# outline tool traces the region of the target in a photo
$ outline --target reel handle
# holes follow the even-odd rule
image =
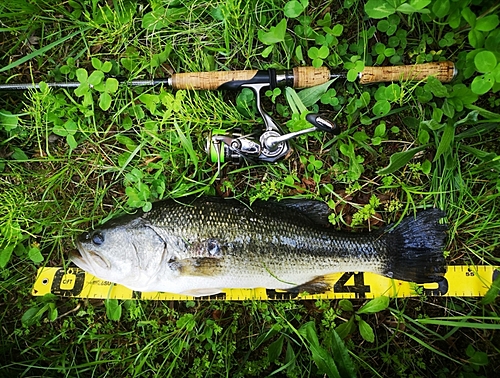
[[[340,130],[335,123],[325,118],[318,114],[311,113],[306,115],[306,120],[313,125],[314,125],[317,130],[318,131],[322,131],[334,134],[336,135],[340,133]]]

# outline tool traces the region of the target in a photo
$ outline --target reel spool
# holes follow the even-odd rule
[[[288,141],[300,135],[317,131],[322,131],[337,135],[340,131],[336,124],[318,114],[308,114],[305,119],[311,124],[310,128],[286,134],[282,130],[278,124],[269,114],[264,111],[261,101],[261,89],[270,87],[269,83],[249,83],[240,86],[249,88],[255,93],[257,108],[264,122],[265,130],[259,137],[255,134],[244,135],[240,132],[227,133],[222,130],[214,130],[208,138],[207,143],[206,151],[209,155],[211,162],[218,165],[219,172],[221,164],[225,162],[230,162],[234,164],[241,164],[244,160],[249,160],[253,162],[266,162],[273,163],[287,156],[291,150]]]
[[[275,124],[268,128],[259,136],[252,134],[245,135],[238,131],[230,133],[219,129],[215,130],[208,136],[206,150],[212,163],[217,163],[219,167],[223,163],[228,162],[238,165],[247,160],[254,162],[260,162],[258,161],[273,163],[287,156],[291,150],[288,141],[301,135],[317,131],[323,131],[336,135],[340,133],[340,129],[331,121],[317,114],[308,114],[305,119],[314,126],[310,128],[287,134],[283,134],[280,128]]]

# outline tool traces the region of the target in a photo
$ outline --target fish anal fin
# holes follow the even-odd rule
[[[331,285],[326,282],[324,276],[318,276],[312,280],[305,283],[292,288],[286,289],[287,292],[295,294],[299,294],[305,292],[309,294],[320,294],[325,292],[331,289]]]
[[[197,297],[206,296],[210,296],[218,294],[222,292],[224,290],[221,288],[201,288],[197,289],[193,289],[181,292],[182,295],[187,295]]]

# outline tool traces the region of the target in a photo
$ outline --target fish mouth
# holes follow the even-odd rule
[[[95,263],[101,268],[107,269],[111,269],[111,265],[109,261],[94,251],[85,249],[80,241],[75,242],[77,246],[77,250],[71,251],[70,256],[71,261],[81,268],[87,271]]]

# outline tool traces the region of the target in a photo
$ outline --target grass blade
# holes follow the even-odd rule
[[[36,50],[29,54],[19,59],[4,67],[0,68],[0,72],[7,71],[20,65],[28,61],[41,55],[55,47],[60,45],[74,37],[79,34],[83,33],[91,27],[87,27],[78,30],[56,41],[37,50]]]

